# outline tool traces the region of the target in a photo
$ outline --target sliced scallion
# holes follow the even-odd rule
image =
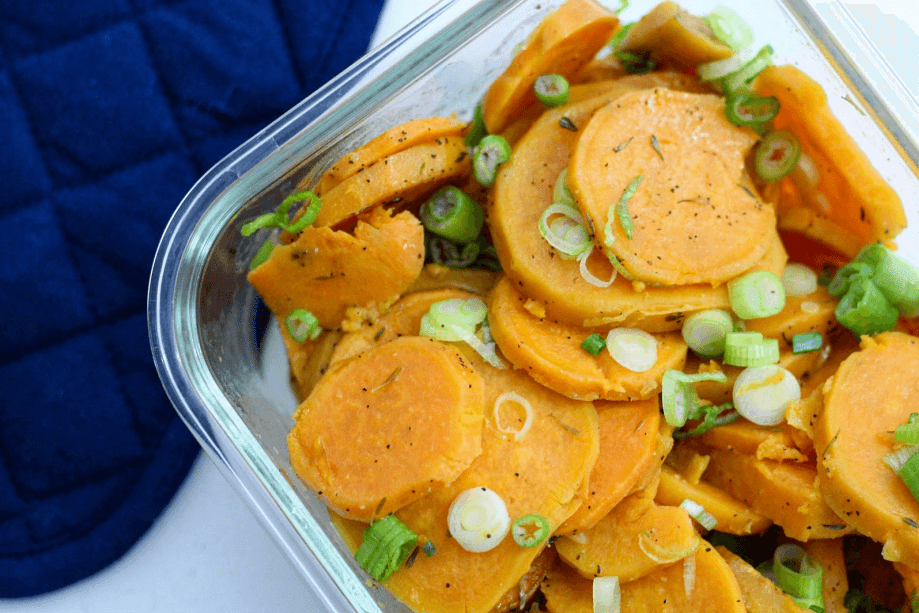
[[[606,341],[599,333],[591,333],[581,344],[581,348],[583,349],[595,357],[599,355],[602,350],[606,347]]]
[[[848,291],[854,279],[859,278],[871,279],[874,273],[873,267],[866,263],[857,261],[853,261],[846,264],[837,270],[828,285],[828,292],[835,297],[839,298],[845,295]]]
[[[422,206],[420,212],[420,219],[425,229],[449,240],[461,243],[468,243],[475,240],[480,234],[484,219],[484,214],[481,206],[464,192],[455,186],[445,186],[434,193]]]
[[[766,68],[772,65],[773,51],[771,45],[764,45],[753,58],[737,71],[726,76],[722,81],[722,89],[729,96],[735,92],[749,87],[759,74]]]
[[[872,281],[877,287],[899,311],[902,315],[913,316],[919,313],[919,268],[903,257],[880,244],[873,244],[863,249],[856,258],[858,262],[863,262],[873,267]]]
[[[790,296],[799,297],[806,296],[816,291],[818,287],[818,281],[816,273],[809,267],[803,264],[797,263],[789,263],[785,266],[781,279],[786,296]]]
[[[577,209],[577,204],[567,184],[567,168],[560,172],[553,188],[553,203],[567,206]]]
[[[250,270],[254,269],[263,263],[268,260],[275,246],[274,240],[268,239],[262,246],[253,258],[250,264]]]
[[[495,492],[485,487],[474,487],[460,493],[450,505],[447,518],[450,535],[464,550],[477,553],[488,551],[499,545],[509,531],[511,523],[504,500]]]
[[[616,32],[608,44],[612,51],[618,51],[621,44],[627,36],[632,28],[636,24],[633,22],[624,25]]]
[[[793,597],[798,604],[806,609],[816,605],[822,609],[824,605],[823,594],[823,569],[818,565],[812,563],[803,548],[796,544],[783,544],[776,549],[773,559],[773,570],[777,586]]]
[[[604,229],[607,237],[607,246],[611,243],[613,231],[612,227],[614,215],[618,218],[620,224],[627,238],[631,239],[633,231],[633,222],[628,210],[628,203],[639,187],[643,178],[641,174],[632,179],[615,205],[611,205],[607,214],[607,222]]]
[[[308,191],[303,191],[291,194],[285,198],[274,213],[262,215],[241,228],[241,235],[248,236],[262,228],[279,228],[290,233],[295,234],[301,231],[307,226],[313,223],[318,216],[321,208],[321,202],[318,196]],[[289,216],[292,205],[309,200],[308,204],[297,221],[291,222]]]
[[[683,324],[682,333],[683,338],[689,347],[697,354],[706,358],[719,356],[724,353],[726,336],[733,331],[733,319],[728,312],[718,309],[710,309],[693,314],[687,318]]]
[[[569,84],[566,78],[559,74],[553,73],[539,76],[534,83],[534,92],[538,101],[545,106],[550,107],[556,107],[567,103],[569,99]]]
[[[362,543],[355,554],[358,564],[377,581],[384,582],[403,564],[417,544],[418,536],[400,520],[393,515],[389,515],[381,519],[373,521],[364,531]]]
[[[481,102],[475,108],[473,119],[464,140],[467,147],[473,150],[488,133],[484,120]]]
[[[884,457],[883,460],[901,479],[914,497],[919,501],[919,446],[915,445],[912,445],[902,448]]]
[[[747,368],[738,376],[733,387],[733,401],[738,412],[749,421],[762,426],[774,426],[785,420],[785,414],[788,404],[801,398],[800,384],[793,374],[785,369],[775,365]]]
[[[575,259],[593,245],[581,214],[576,208],[561,204],[551,204],[543,213],[538,222],[538,229],[542,237],[566,259]],[[559,223],[559,217],[550,223],[550,219],[559,215],[563,221]]]
[[[699,398],[694,385],[696,382],[707,381],[713,381],[723,383],[727,381],[726,374],[720,371],[692,374],[687,374],[677,370],[667,369],[662,379],[662,407],[666,421],[675,428],[680,428],[689,420],[699,417]]]
[[[750,273],[728,283],[729,300],[733,311],[743,320],[762,318],[771,316],[780,312],[785,306],[785,291],[780,278],[772,272],[763,270]]]
[[[697,68],[700,79],[707,82],[717,81],[739,71],[753,59],[756,55],[756,50],[749,47],[736,53],[727,59],[715,61],[698,65]]]
[[[723,362],[729,365],[741,367],[758,367],[777,363],[780,356],[778,339],[765,339],[760,332],[732,332],[727,335]]]
[[[701,420],[695,428],[689,431],[679,431],[672,433],[675,439],[682,439],[700,435],[713,428],[732,423],[740,417],[739,413],[735,410],[732,401],[721,405],[698,406],[696,413],[696,417],[700,417],[701,413]]]
[[[792,337],[792,350],[794,354],[809,353],[822,349],[823,339],[821,332],[812,332],[797,334]]]
[[[669,550],[664,548],[653,539],[653,530],[644,530],[639,535],[638,541],[639,547],[645,555],[659,564],[671,564],[695,553],[701,541],[697,536],[691,546],[683,550]]]
[[[741,127],[746,126],[757,128],[763,127],[778,114],[780,105],[778,99],[774,97],[765,97],[757,96],[745,90],[740,90],[730,95],[726,102],[725,113],[729,121],[733,124]]]
[[[645,372],[649,370],[656,364],[658,355],[658,343],[656,338],[643,330],[632,328],[613,328],[606,337],[606,347],[612,358],[620,365],[633,372]]]
[[[427,256],[435,263],[454,269],[460,269],[468,267],[475,263],[480,254],[481,250],[479,243],[471,242],[464,244],[459,244],[439,236],[426,233],[425,238]]]
[[[584,280],[597,287],[604,288],[609,287],[615,280],[620,271],[614,264],[614,269],[609,279],[605,281],[597,277],[591,273],[587,265],[590,256],[594,250],[594,246],[592,241],[588,248],[578,257],[579,267],[579,272]]]
[[[511,533],[514,540],[519,546],[530,548],[537,546],[548,538],[550,531],[550,523],[546,518],[538,514],[527,514],[514,521],[511,528]]]
[[[837,321],[857,336],[866,335],[872,335],[891,330],[895,327],[899,317],[899,312],[887,299],[885,295],[877,288],[871,280],[863,277],[857,277],[852,280],[847,292],[836,306],[835,313]]]
[[[439,301],[430,305],[427,315],[434,324],[452,324],[464,326],[476,326],[484,321],[487,315],[487,307],[481,299],[475,298],[467,299],[458,298]]]
[[[909,418],[907,423],[896,427],[895,432],[895,439],[898,443],[902,443],[910,445],[919,445],[919,413],[912,413]]]
[[[620,613],[621,607],[621,590],[619,580],[617,576],[608,576],[604,577],[595,577],[592,582],[592,609],[593,613]]]
[[[316,317],[309,311],[305,309],[297,309],[287,316],[285,320],[285,326],[288,333],[295,342],[302,343],[308,339],[313,341],[321,334],[322,330]]]
[[[801,150],[800,142],[796,136],[787,130],[774,130],[765,136],[757,146],[754,155],[754,166],[759,177],[766,181],[775,182],[788,175],[797,165]]]
[[[713,530],[717,524],[717,519],[711,513],[707,512],[703,506],[690,499],[684,499],[679,506],[685,510],[688,514],[707,530]]]
[[[503,136],[490,134],[482,138],[473,153],[473,171],[478,182],[483,186],[488,187],[494,183],[499,165],[509,160],[511,155],[511,147]]]
[[[753,43],[755,36],[753,31],[745,21],[734,11],[724,6],[718,6],[704,18],[717,38],[736,52],[748,47]]]

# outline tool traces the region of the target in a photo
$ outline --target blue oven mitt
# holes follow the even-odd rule
[[[70,584],[100,570],[124,554],[151,525],[182,482],[199,449],[163,392],[152,362],[145,317],[147,283],[155,248],[169,216],[196,179],[223,156],[350,64],[365,51],[383,0],[34,0],[0,4],[0,384],[0,598],[35,595]]]

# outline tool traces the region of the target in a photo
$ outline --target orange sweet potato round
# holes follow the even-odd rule
[[[584,326],[636,326],[652,333],[679,329],[685,316],[709,308],[730,308],[726,287],[714,288],[708,285],[669,287],[649,287],[637,292],[621,274],[609,288],[597,288],[581,278],[577,261],[562,259],[538,232],[538,221],[543,212],[552,202],[552,191],[559,173],[568,166],[570,152],[579,134],[559,127],[559,119],[567,117],[578,126],[586,125],[593,112],[624,92],[617,90],[586,101],[545,112],[515,148],[511,160],[502,166],[493,189],[494,199],[489,218],[492,236],[506,274],[529,297],[543,301],[547,312],[563,321]],[[764,258],[755,266],[781,275],[787,255],[776,235]],[[592,273],[602,279],[609,278],[615,270],[606,258],[597,249],[588,261]]]
[[[599,417],[600,453],[590,475],[587,499],[581,507],[559,527],[558,534],[571,534],[591,527],[647,478],[648,473],[657,465],[658,429],[660,422],[659,399],[655,396],[647,400],[632,402],[607,402],[599,401],[594,403]]]
[[[775,128],[789,130],[799,138],[803,149],[813,161],[820,176],[816,187],[797,182],[795,173],[781,180],[776,210],[779,226],[783,229],[802,233],[837,250],[852,259],[864,245],[895,238],[906,225],[906,218],[900,198],[874,167],[829,108],[826,95],[820,86],[796,67],[784,65],[770,67],[762,72],[755,83],[756,90],[765,96],[774,96],[780,100],[781,109],[774,121]]]
[[[748,610],[772,613],[803,613],[804,609],[798,606],[790,596],[756,569],[741,558],[725,548],[720,546],[715,549],[724,558],[738,582],[743,598],[744,604]]]
[[[403,212],[393,216],[386,209],[379,208],[371,212],[365,221],[359,221],[352,234],[327,228],[306,227],[293,242],[276,246],[269,259],[248,273],[248,279],[281,323],[295,309],[308,309],[324,329],[338,328],[349,307],[382,306],[406,290],[421,272],[424,255],[423,227],[411,213]],[[388,262],[386,267],[377,266],[380,261]]]
[[[671,506],[658,506],[650,499],[637,494],[625,498],[593,527],[581,533],[578,539],[564,537],[555,542],[555,546],[562,561],[576,569],[583,577],[591,579],[598,576],[617,576],[622,584],[637,579],[657,570],[662,564],[649,557],[640,546],[640,534],[647,532],[662,551],[683,552],[691,549],[698,544],[698,538],[689,515],[682,508]]]
[[[547,16],[530,36],[524,47],[513,59],[510,65],[490,86],[483,99],[482,112],[486,127],[490,133],[501,133],[518,112],[537,103],[533,90],[533,85],[539,76],[551,73],[559,74],[571,79],[609,41],[618,23],[616,16],[608,9],[593,0],[570,0]]]
[[[919,530],[903,520],[919,521],[919,504],[896,474],[883,461],[883,457],[893,451],[894,440],[890,433],[917,409],[916,374],[919,370],[919,339],[902,333],[892,332],[862,339],[862,348],[844,361],[830,383],[825,388],[824,409],[818,416],[814,429],[821,488],[828,504],[844,519],[861,533],[884,545],[883,555],[886,559],[919,568]]]
[[[752,132],[733,126],[725,116],[723,97],[656,89],[627,93],[596,112],[580,136],[569,164],[568,183],[582,213],[593,221],[597,244],[638,280],[665,285],[705,284],[717,285],[751,268],[763,257],[776,235],[773,207],[762,202],[744,176],[744,158],[756,140]],[[622,211],[618,202],[640,176],[640,182]],[[627,218],[631,229],[624,228],[622,218]]]
[[[676,3],[668,0],[660,3],[635,24],[620,45],[620,50],[640,54],[649,51],[650,57],[658,61],[694,66],[703,63],[726,59],[734,54],[732,49],[715,36],[711,28],[706,21],[685,11]]]
[[[428,338],[402,337],[344,361],[329,370],[294,414],[295,424],[287,440],[292,464],[299,477],[331,508],[345,517],[367,521],[386,515],[427,494],[433,486],[454,481],[482,451],[484,392],[483,380],[456,349]]]
[[[416,145],[428,143],[447,136],[460,136],[466,125],[455,117],[432,117],[430,118],[414,119],[394,127],[347,154],[340,159],[322,175],[314,191],[318,196],[326,193],[346,179],[365,170],[369,167],[387,157]]]
[[[592,331],[574,325],[559,323],[535,316],[525,308],[526,298],[515,291],[510,281],[504,278],[497,284],[490,297],[489,318],[492,334],[502,352],[513,364],[547,387],[568,397],[581,399],[632,400],[645,399],[658,393],[665,370],[682,368],[686,358],[687,347],[680,334],[673,332],[656,335],[658,360],[650,370],[643,372],[634,372],[618,364],[607,351],[602,351],[595,357],[581,348],[581,343]]]

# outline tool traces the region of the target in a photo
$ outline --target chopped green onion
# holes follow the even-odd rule
[[[321,208],[321,202],[318,196],[308,191],[294,193],[285,198],[274,213],[262,215],[241,228],[241,235],[248,236],[262,228],[279,228],[293,234],[300,232],[307,226],[313,223],[318,216]],[[289,217],[289,212],[292,205],[309,199],[309,203],[298,220],[291,223]]]
[[[484,214],[481,206],[464,192],[455,186],[445,186],[434,193],[422,206],[420,212],[420,219],[425,229],[449,240],[461,243],[468,243],[475,240],[480,234],[484,219]]]
[[[466,146],[471,149],[476,148],[484,137],[489,134],[485,125],[482,109],[482,103],[480,102],[475,109],[472,123],[464,139]]]
[[[597,287],[604,288],[609,287],[615,280],[620,269],[614,263],[614,269],[609,279],[604,281],[591,273],[587,265],[588,260],[594,249],[592,241],[588,248],[577,258],[579,263],[579,272],[584,280]]]
[[[421,316],[420,323],[419,336],[424,336],[447,342],[455,342],[463,340],[467,334],[474,334],[475,325],[464,325],[456,323],[444,322],[437,322],[433,320],[428,312]]]
[[[393,515],[389,515],[384,518],[374,521],[364,530],[362,542],[355,555],[358,564],[376,580],[384,583],[404,562],[415,548],[418,538],[404,523]]]
[[[697,536],[691,546],[683,550],[671,550],[665,549],[653,540],[653,530],[643,530],[638,537],[639,547],[645,555],[654,561],[659,564],[671,564],[692,555],[698,548],[701,541]]]
[[[538,222],[538,229],[542,237],[553,247],[559,251],[565,259],[575,259],[593,245],[581,214],[576,208],[562,204],[551,204],[543,213]],[[550,224],[548,220],[554,215],[561,215],[564,221],[556,224],[559,220]]]
[[[725,373],[718,371],[705,373],[687,374],[677,370],[667,369],[662,379],[662,406],[666,421],[676,428],[681,428],[689,419],[696,419],[699,415],[699,398],[695,388],[694,383],[702,381],[713,381],[723,383],[728,382]]]
[[[538,101],[545,106],[550,107],[556,107],[567,103],[569,99],[569,84],[563,75],[553,73],[539,76],[534,83],[534,92]]]
[[[627,36],[635,24],[634,22],[623,25],[619,30],[618,30],[608,44],[612,51],[618,51],[623,41]]]
[[[786,296],[802,297],[811,294],[817,290],[818,286],[818,281],[816,273],[809,267],[803,264],[795,263],[788,263],[785,267],[781,279]]]
[[[785,420],[785,414],[788,404],[801,398],[800,384],[793,374],[785,369],[775,365],[747,368],[741,372],[733,386],[733,398],[737,411],[746,419],[760,426],[774,426]]]
[[[460,269],[468,267],[475,263],[480,253],[480,246],[476,241],[464,244],[458,244],[445,238],[425,233],[426,255],[435,263],[454,269]]]
[[[638,175],[632,179],[615,205],[611,205],[608,212],[608,217],[605,229],[607,246],[610,246],[612,242],[612,222],[614,214],[618,218],[619,222],[628,238],[632,239],[633,225],[632,219],[628,212],[628,203],[637,190],[643,179],[643,175]]]
[[[321,334],[322,330],[316,317],[310,311],[303,309],[297,309],[287,316],[285,323],[286,330],[294,341],[298,343],[304,343],[307,339],[314,340]]]
[[[711,62],[698,65],[697,68],[700,79],[707,82],[717,81],[739,71],[751,61],[756,55],[756,51],[748,47],[726,59]]]
[[[793,133],[783,130],[776,130],[771,132],[757,145],[754,156],[754,166],[759,177],[766,181],[777,181],[788,175],[796,167],[801,151],[800,142]]]
[[[725,342],[727,334],[733,331],[733,319],[728,312],[718,309],[710,309],[693,314],[685,320],[682,330],[683,339],[696,354],[707,358],[722,355],[725,349]]]
[[[658,343],[656,338],[643,330],[632,328],[615,328],[610,331],[606,338],[607,350],[615,361],[620,365],[633,372],[645,372],[651,369],[657,361],[658,349]]]
[[[887,455],[883,458],[884,462],[899,476],[914,497],[919,501],[919,446],[915,445],[911,445]]]
[[[729,96],[735,92],[747,88],[764,69],[772,65],[773,50],[770,45],[764,45],[753,58],[737,71],[726,76],[722,81],[722,89]]]
[[[773,570],[777,586],[790,595],[801,606],[807,608],[816,606],[822,609],[824,605],[823,594],[823,569],[818,565],[812,563],[803,548],[796,544],[786,544],[778,547],[775,552],[773,559]]]
[[[872,281],[877,287],[900,312],[907,316],[913,316],[919,313],[919,268],[898,254],[880,244],[874,244],[866,247],[860,252],[856,259],[873,267],[874,271]]]
[[[484,137],[476,147],[473,154],[473,169],[475,177],[482,186],[489,187],[494,183],[499,165],[509,160],[511,155],[511,147],[503,136],[490,134]]]
[[[619,5],[616,9],[612,9],[617,15],[628,8],[630,4],[630,0],[619,0]]]
[[[862,278],[871,279],[874,273],[873,267],[868,264],[863,262],[854,261],[846,264],[837,271],[828,285],[828,292],[835,297],[840,298],[846,294],[855,278]]]
[[[511,524],[505,503],[497,493],[485,487],[474,487],[459,494],[451,504],[448,513],[448,526],[451,537],[465,550],[476,553],[488,551],[498,546],[509,530]]]
[[[603,577],[595,577],[592,582],[592,613],[620,613],[621,605],[621,590],[618,577],[614,576],[607,576]]]
[[[701,421],[693,430],[687,431],[680,431],[674,432],[673,437],[678,440],[700,435],[715,427],[729,424],[739,419],[740,415],[734,408],[734,404],[730,401],[721,405],[716,405],[698,406],[696,418],[700,417],[699,413],[701,413]]]
[[[485,321],[487,314],[487,307],[481,299],[475,298],[467,299],[458,298],[439,301],[431,304],[427,314],[433,324],[453,324],[466,327],[475,326]]]
[[[727,100],[725,108],[725,114],[731,123],[738,126],[762,127],[777,116],[780,106],[778,99],[774,97],[761,97],[744,90],[740,90],[732,94]]]
[[[684,509],[688,514],[707,530],[712,530],[717,524],[717,519],[711,513],[707,512],[703,506],[690,499],[685,499],[680,503],[679,507]]]
[[[818,332],[795,334],[792,338],[792,350],[794,354],[798,354],[812,352],[821,349],[823,341],[822,333]]]
[[[651,52],[649,51],[639,54],[623,51],[616,51],[614,54],[621,63],[626,72],[633,74],[645,74],[651,72],[657,68],[657,62],[651,59]]]
[[[250,270],[254,269],[263,263],[268,260],[275,246],[274,240],[268,239],[261,247],[253,258],[250,264]]]
[[[757,332],[732,332],[727,334],[723,362],[729,365],[741,367],[757,367],[778,363],[780,355],[778,339],[767,339]]]
[[[750,273],[728,283],[729,300],[732,310],[743,320],[769,317],[778,313],[785,307],[785,291],[780,278],[772,272],[763,270]]]
[[[852,281],[848,291],[836,306],[835,313],[837,321],[857,336],[866,335],[871,335],[891,330],[895,327],[899,317],[899,312],[887,299],[871,280],[861,277],[856,277]]]
[[[568,206],[577,209],[577,204],[567,184],[567,168],[564,168],[559,174],[553,189],[553,203]]]
[[[599,333],[593,333],[581,343],[581,348],[583,349],[595,357],[606,347],[606,341]]]
[[[911,445],[919,445],[919,413],[911,413],[907,423],[899,426],[895,429],[895,440],[900,443]]]
[[[550,522],[544,517],[537,514],[528,514],[519,518],[512,523],[511,533],[514,540],[520,546],[529,548],[537,546],[548,538],[550,531]]]
[[[723,6],[717,6],[705,19],[717,38],[736,52],[748,47],[753,43],[755,36],[754,32],[740,16],[732,10]]]

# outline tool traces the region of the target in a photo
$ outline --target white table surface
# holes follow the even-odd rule
[[[302,613],[316,610],[302,581],[250,511],[207,457],[201,454],[179,492],[147,535],[119,561],[91,578],[51,594],[33,598],[13,600],[0,599],[0,613],[85,613],[219,613]],[[845,0],[846,5],[899,75],[913,95],[919,97],[919,11],[915,11],[915,0]],[[434,2],[430,0],[388,0],[371,45],[388,37]],[[812,0],[820,11],[819,0]]]

